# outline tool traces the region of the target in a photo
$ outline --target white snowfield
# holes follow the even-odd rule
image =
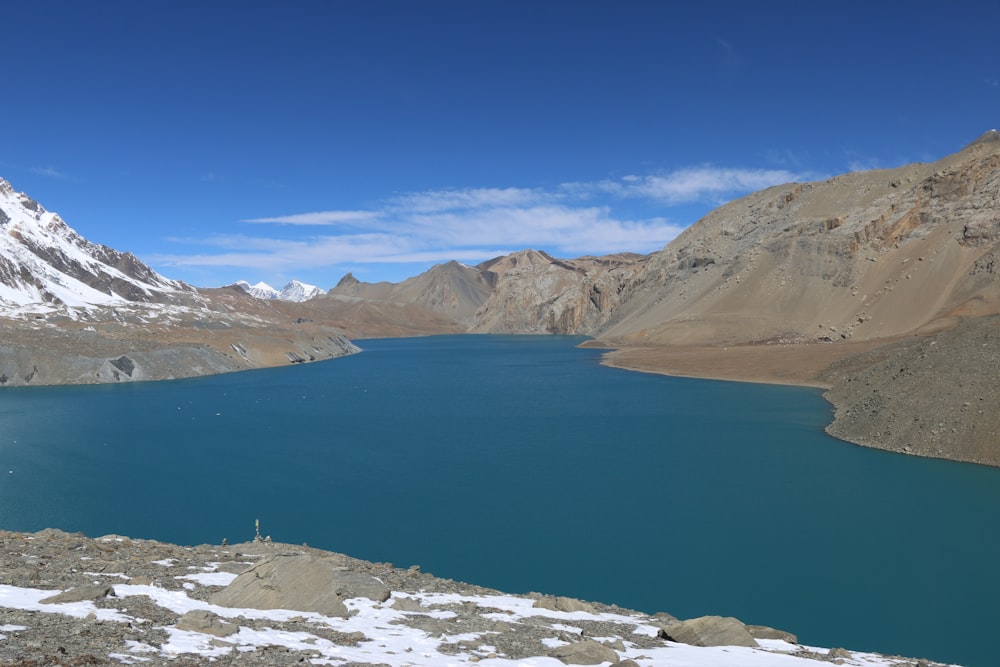
[[[643,667],[809,667],[820,663],[799,653],[827,654],[827,649],[800,646],[777,640],[759,640],[760,648],[730,647],[701,648],[667,641],[659,648],[638,648],[630,639],[643,635],[656,636],[658,629],[646,623],[647,617],[601,613],[552,611],[533,607],[533,599],[504,595],[473,596],[435,593],[395,593],[382,604],[362,597],[345,601],[351,615],[346,619],[299,611],[228,608],[193,599],[186,593],[198,585],[227,586],[237,575],[211,571],[183,575],[185,590],[178,591],[155,586],[116,583],[127,576],[120,573],[95,573],[94,577],[110,577],[117,597],[146,596],[155,604],[180,615],[195,610],[204,610],[240,627],[222,640],[216,636],[162,625],[169,639],[158,646],[135,639],[125,642],[120,651],[110,653],[108,657],[126,664],[140,664],[154,658],[161,660],[184,656],[210,659],[269,646],[284,647],[290,651],[302,651],[312,665],[340,665],[348,662],[385,664],[397,667],[476,665],[483,667],[560,667],[565,663],[546,655],[513,661],[498,654],[488,632],[437,636],[406,624],[408,618],[424,616],[443,620],[457,615],[444,607],[451,605],[476,605],[483,617],[496,617],[515,625],[533,617],[543,618],[551,625],[553,637],[543,642],[550,648],[566,644],[557,634],[578,631],[573,622],[588,621],[614,622],[627,629],[623,635],[599,639],[620,642],[626,648],[617,651],[622,659],[631,659]],[[100,608],[90,602],[43,604],[39,601],[54,595],[56,591],[0,585],[0,607],[49,614],[59,614],[107,622],[131,623],[140,635],[154,627],[149,621],[129,615],[128,610]],[[278,623],[296,619],[314,627],[364,635],[354,646],[338,645],[314,633],[273,630],[265,622]],[[859,667],[885,667],[913,663],[875,654],[857,653],[839,663]],[[29,629],[23,626],[0,625],[0,641],[15,641],[18,632]],[[398,598],[410,598],[419,603],[421,611],[402,611],[392,608]],[[442,646],[458,642],[475,647],[456,654],[442,652]],[[256,619],[265,623],[255,623],[258,629],[248,627],[248,621]]]
[[[103,261],[99,257],[116,251],[91,243],[74,231],[56,214],[48,211],[23,193],[16,192],[7,181],[0,179],[0,314],[13,315],[129,304],[133,302],[110,290],[106,292],[94,288],[58,268],[30,249],[36,248],[68,265],[76,265],[92,275],[122,281],[137,288],[145,295],[181,291],[182,285],[150,271],[151,280],[140,280]]]

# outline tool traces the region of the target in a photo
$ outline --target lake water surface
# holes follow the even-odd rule
[[[426,572],[515,592],[542,591],[686,617],[717,613],[796,632],[804,643],[934,658],[979,667],[994,664],[1000,559],[1000,469],[901,456],[845,444],[822,433],[832,414],[817,390],[663,377],[601,367],[598,351],[577,348],[579,337],[448,336],[360,342],[364,353],[323,363],[180,381],[103,386],[3,389],[0,397],[0,528],[28,531],[54,527],[95,536],[112,533],[190,544],[251,540],[256,518],[275,541],[309,544],[372,560],[421,565]]]

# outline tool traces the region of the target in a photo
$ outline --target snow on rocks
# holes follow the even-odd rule
[[[299,662],[332,665],[378,664],[405,667],[475,664],[486,667],[556,667],[566,664],[584,664],[692,667],[809,667],[816,659],[863,667],[915,666],[916,662],[866,653],[810,648],[777,639],[757,639],[757,646],[693,646],[663,639],[663,626],[680,624],[668,616],[652,616],[597,603],[573,604],[564,599],[557,605],[540,595],[518,596],[437,578],[413,568],[402,569],[294,545],[258,542],[220,547],[182,547],[144,540],[102,541],[50,530],[32,535],[0,531],[0,665],[52,658],[61,664],[103,664],[175,665],[178,658],[222,665],[241,664],[253,654],[253,664],[284,665]],[[215,601],[241,578],[231,571],[242,569],[280,583],[292,604],[313,585],[330,585],[348,613],[341,615],[291,609],[222,605]],[[59,602],[66,592],[83,589],[87,600]],[[85,561],[87,573],[75,571]]]

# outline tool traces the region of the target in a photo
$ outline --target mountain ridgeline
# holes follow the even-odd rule
[[[587,334],[595,345],[616,349],[607,360],[622,367],[677,374],[825,386],[837,412],[830,433],[857,443],[916,454],[1000,465],[1000,206],[1000,133],[991,130],[962,150],[933,163],[841,175],[821,182],[785,184],[754,193],[714,210],[657,253],[561,259],[529,249],[472,266],[450,261],[399,283],[364,283],[349,274],[327,292],[295,282],[282,293],[260,284],[201,290],[162,277],[131,255],[89,243],[32,200],[0,180],[0,324],[6,334],[0,348],[0,384],[99,382],[186,376],[321,359],[356,351],[347,339],[461,333]]]

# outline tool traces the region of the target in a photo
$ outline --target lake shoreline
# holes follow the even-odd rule
[[[823,429],[832,436],[855,445],[915,456],[1000,467],[1000,454],[989,444],[1000,436],[996,417],[984,409],[971,410],[997,392],[983,383],[984,369],[997,364],[995,356],[956,365],[951,359],[971,360],[996,345],[997,333],[975,321],[941,331],[896,338],[826,343],[748,344],[729,346],[698,346],[634,345],[598,340],[587,341],[582,347],[607,349],[600,359],[603,365],[632,371],[711,380],[819,388],[834,410],[833,420]],[[943,413],[937,396],[948,396],[954,408]],[[936,413],[932,423],[920,424],[921,418]],[[939,352],[958,348],[961,353],[949,356]],[[926,386],[940,386],[940,394],[926,391]],[[914,386],[923,386],[924,391],[914,391]]]

